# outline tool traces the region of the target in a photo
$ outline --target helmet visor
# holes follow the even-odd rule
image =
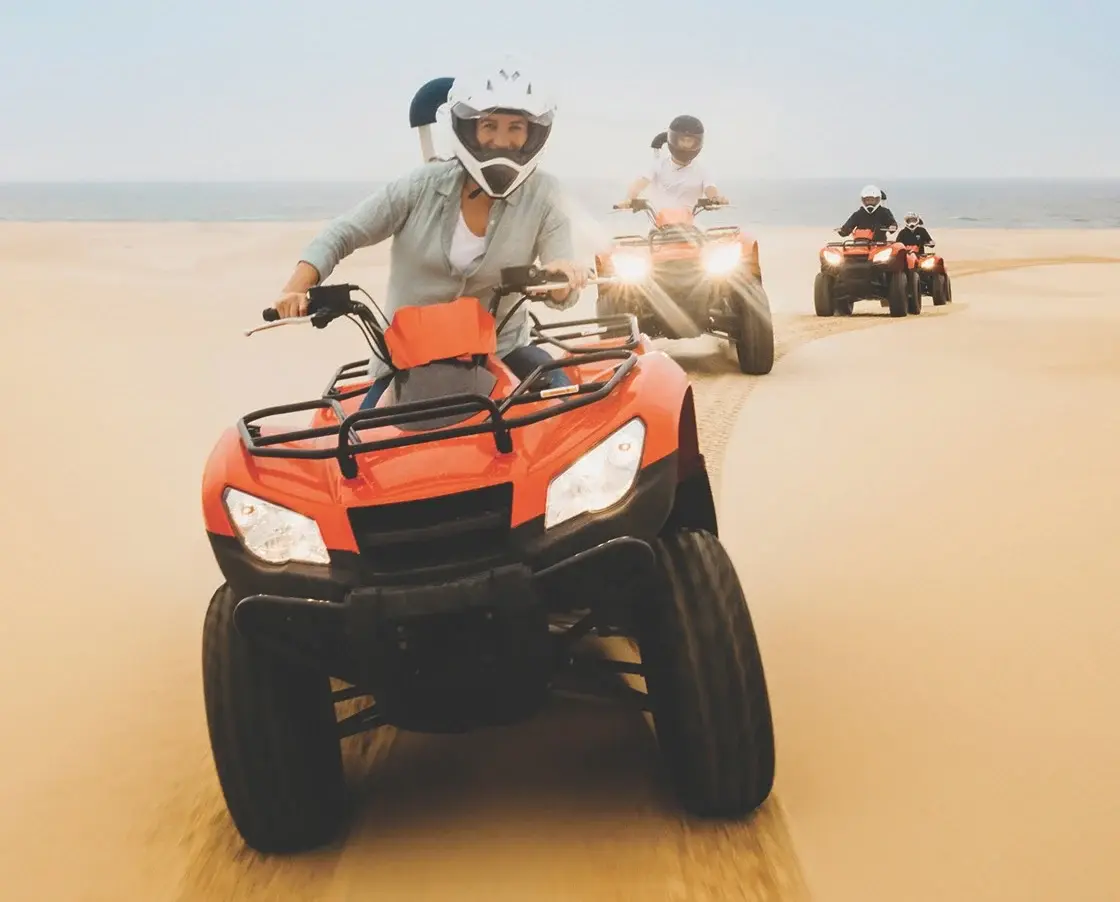
[[[677,132],[671,129],[668,133],[668,143],[672,156],[681,161],[688,162],[695,158],[703,147],[703,136]]]
[[[512,109],[496,109],[477,110],[465,103],[456,103],[450,110],[452,127],[460,141],[475,159],[483,163],[493,160],[502,159],[513,161],[519,166],[525,165],[540,153],[550,134],[553,116],[551,111],[538,115],[530,115],[528,111]],[[521,116],[526,120],[526,139],[520,147],[510,146],[505,142],[489,146],[479,140],[478,122],[489,114]]]

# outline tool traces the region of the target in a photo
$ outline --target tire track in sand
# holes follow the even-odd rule
[[[334,902],[375,896],[385,899],[460,899],[733,900],[805,902],[810,896],[777,790],[755,816],[741,824],[709,823],[681,817],[663,792],[653,737],[643,716],[625,714],[604,705],[563,702],[522,726],[457,737],[416,736],[387,729],[345,740],[344,753],[357,811],[348,835],[330,848],[299,856],[269,858],[247,850],[230,821],[208,756],[199,762],[197,777],[166,805],[148,839],[177,846],[187,855],[174,898],[181,902],[253,902],[289,898]],[[739,412],[759,378],[739,374],[729,353],[715,341],[701,338],[673,349],[693,380],[702,445],[718,497],[725,447]],[[891,322],[885,312],[825,319],[809,314],[775,315],[776,360],[814,339]],[[1120,258],[1066,257],[1012,260],[967,260],[950,268],[954,278],[1042,265],[1120,262]],[[926,307],[922,315],[948,315],[967,306],[958,301],[945,308]]]

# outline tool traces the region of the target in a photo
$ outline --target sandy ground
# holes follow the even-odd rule
[[[1117,677],[1116,538],[1120,311],[1114,289],[1120,246],[1117,232],[938,232],[955,274],[955,305],[897,323],[866,303],[847,321],[811,316],[817,230],[770,230],[760,233],[781,358],[769,377],[741,377],[714,343],[702,339],[673,349],[696,379],[704,447],[716,471],[725,535],[753,604],[774,695],[780,762],[775,796],[750,823],[731,829],[681,820],[659,789],[656,753],[644,722],[598,705],[566,703],[521,728],[453,738],[387,734],[346,740],[347,762],[362,809],[345,843],[315,854],[277,861],[246,852],[227,818],[209,757],[200,687],[200,625],[218,575],[202,534],[198,495],[202,464],[217,433],[245,410],[318,392],[335,365],[362,355],[353,329],[283,330],[244,339],[315,225],[1,225],[0,261],[7,312],[0,371],[9,413],[4,422],[4,598],[0,647],[4,736],[0,772],[0,883],[4,900],[216,900],[487,899],[862,900],[1114,898],[1118,873],[1107,843],[1120,824],[1120,733],[1106,714]],[[376,291],[384,280],[383,253],[363,251],[336,273]]]

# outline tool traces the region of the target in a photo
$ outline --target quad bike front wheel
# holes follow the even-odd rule
[[[923,302],[922,290],[920,282],[920,276],[916,271],[910,270],[907,274],[908,293],[907,310],[910,315],[920,315],[922,310]]]
[[[775,769],[775,748],[771,709],[761,656],[750,613],[734,567],[718,538],[704,530],[680,529],[660,538],[655,544],[661,588],[649,602],[638,623],[638,641],[656,735],[669,778],[684,809],[703,817],[742,817],[763,805],[773,788]]]
[[[949,286],[949,278],[947,273],[937,273],[933,279],[933,289],[932,294],[934,306],[940,306],[944,305],[950,301]]]
[[[835,287],[834,279],[822,271],[817,273],[814,283],[814,303],[816,315],[820,317],[832,317],[835,311],[833,296]]]
[[[888,304],[891,317],[904,317],[908,314],[909,302],[909,282],[907,273],[900,271],[890,273],[888,284]]]
[[[768,374],[773,368],[775,353],[774,333],[771,309],[767,294],[761,283],[750,281],[741,291],[736,293],[733,301],[737,306],[737,334],[734,341],[740,371],[745,374],[758,375]]]
[[[247,845],[261,853],[283,853],[307,850],[330,842],[344,825],[347,807],[339,734],[328,674],[312,672],[251,644],[238,632],[232,615],[239,599],[226,584],[214,592],[203,627],[203,684],[208,727],[215,766],[230,815]]]

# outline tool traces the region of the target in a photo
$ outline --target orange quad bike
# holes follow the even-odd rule
[[[917,247],[908,247],[917,257],[917,270],[919,281],[919,288],[922,295],[931,297],[934,306],[941,306],[952,302],[952,293],[950,276],[947,271],[943,257],[938,254],[929,252],[927,247],[926,253],[920,253]]]
[[[375,408],[359,409],[371,381],[368,358],[339,367],[318,398],[249,412],[221,435],[204,468],[202,502],[206,532],[224,580],[210,601],[203,628],[203,683],[212,754],[230,815],[246,844],[261,852],[292,852],[327,844],[346,827],[349,806],[340,751],[342,738],[386,725],[409,731],[452,733],[525,721],[562,693],[613,698],[650,712],[669,779],[684,809],[701,816],[740,817],[756,810],[771,793],[776,763],[771,709],[759,646],[739,578],[720,541],[709,476],[699,447],[693,394],[684,371],[640,334],[634,316],[624,314],[543,325],[532,316],[531,341],[555,358],[521,381],[496,354],[496,335],[529,295],[566,286],[561,277],[526,266],[507,268],[488,305],[470,296],[431,306],[401,308],[387,324],[344,283],[309,290],[307,317],[280,320],[267,308],[260,329],[303,322],[321,328],[342,317],[359,325],[374,355],[388,365],[392,381]],[[595,636],[632,639],[641,663],[605,659],[588,648]],[[348,717],[336,712],[336,703],[367,697],[373,703]],[[541,375],[561,368],[573,384],[542,388]],[[500,300],[518,298],[499,326],[495,323]],[[644,678],[644,693],[625,682],[623,674]],[[293,415],[308,417],[306,425],[274,422]]]
[[[855,229],[850,239],[828,243],[819,253],[820,269],[815,278],[814,299],[816,316],[851,315],[856,301],[875,298],[888,308],[892,317],[921,314],[922,303],[916,253],[898,241],[877,239],[872,229]]]
[[[773,324],[769,301],[762,284],[757,241],[735,225],[701,229],[694,223],[697,212],[724,206],[703,198],[691,209],[668,209],[655,212],[648,201],[638,197],[628,207],[617,205],[613,208],[647,212],[652,226],[648,234],[616,236],[610,251],[596,255],[596,272],[615,277],[613,283],[598,288],[597,310],[600,315],[631,313],[637,318],[640,330],[651,337],[692,338],[708,333],[728,340],[734,346],[741,373],[761,375],[771,372],[775,355]]]

